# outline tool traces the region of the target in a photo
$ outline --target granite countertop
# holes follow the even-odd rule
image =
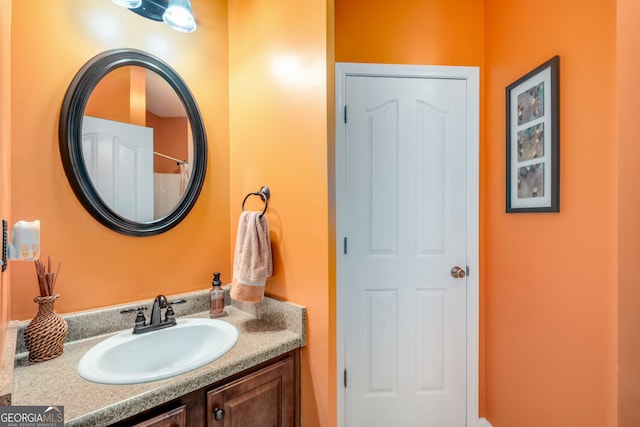
[[[64,354],[47,362],[33,363],[28,362],[28,353],[21,352],[20,333],[16,353],[11,400],[12,405],[64,406],[65,426],[101,426],[116,422],[216,382],[261,363],[305,345],[305,333],[306,311],[303,307],[266,298],[262,304],[235,304],[224,308],[229,315],[219,319],[235,325],[240,333],[237,344],[224,356],[200,368],[168,379],[134,385],[108,385],[89,382],[79,376],[76,369],[79,360],[91,347],[110,336],[114,332],[94,337],[82,338],[65,343]],[[209,317],[208,310],[181,316],[178,308],[174,308],[178,317]],[[73,322],[68,320],[71,334]]]

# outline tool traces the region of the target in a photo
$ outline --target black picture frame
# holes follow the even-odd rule
[[[506,213],[560,212],[559,185],[560,172],[559,153],[559,56],[555,56],[506,87]]]

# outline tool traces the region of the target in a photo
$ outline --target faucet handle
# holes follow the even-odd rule
[[[171,304],[169,304],[165,313],[165,322],[171,323],[175,322],[175,314],[172,308]]]
[[[139,312],[143,310],[145,310],[148,308],[145,306],[141,306],[137,308],[126,308],[121,310],[120,313],[123,314],[129,313],[132,312]]]
[[[173,304],[181,304],[186,302],[186,300],[184,299],[177,299],[179,300],[169,301],[167,303],[167,308],[165,314],[165,322],[171,322],[171,323],[175,322],[175,313],[172,307]]]
[[[134,328],[137,327],[145,326],[146,324],[146,320],[144,315],[143,310],[146,310],[146,307],[139,307],[137,314],[135,319]]]
[[[127,313],[137,311],[137,314],[135,320],[134,329],[146,325],[146,320],[143,311],[147,309],[147,307],[143,306],[141,306],[137,308],[127,308],[120,311],[120,313],[124,314]]]

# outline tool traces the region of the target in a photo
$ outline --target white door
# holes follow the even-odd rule
[[[153,129],[151,128],[114,121],[85,116],[82,125],[82,150],[85,163],[92,182],[104,203],[122,217],[139,222],[153,221],[154,217],[153,135]]]
[[[467,80],[451,78],[407,78],[355,75],[346,77],[344,87],[346,114],[344,145],[344,183],[344,206],[339,211],[344,222],[338,227],[343,233],[339,280],[342,297],[345,383],[344,394],[344,414],[346,427],[461,427],[467,425],[467,324],[468,206],[467,147],[468,135]],[[457,278],[451,271],[459,267]]]

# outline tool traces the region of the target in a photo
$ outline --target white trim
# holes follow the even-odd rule
[[[468,217],[467,221],[468,239],[468,264],[470,272],[468,277],[467,298],[467,427],[492,427],[484,418],[479,418],[479,260],[479,117],[480,113],[479,67],[460,67],[376,64],[336,63],[336,115],[335,119],[336,129],[335,164],[336,170],[336,242],[340,242],[345,233],[344,224],[345,193],[344,188],[345,170],[344,156],[345,144],[344,101],[347,76],[381,76],[462,79],[467,81],[467,116],[468,120],[467,149],[467,159]],[[344,272],[343,258],[336,253],[336,277],[337,373],[337,405],[338,427],[345,427],[345,393],[343,385],[343,375],[345,363],[345,334],[343,321],[346,317],[344,286],[340,286]]]
[[[480,418],[478,422],[478,427],[492,427],[492,426],[489,422],[489,421],[484,418]]]

